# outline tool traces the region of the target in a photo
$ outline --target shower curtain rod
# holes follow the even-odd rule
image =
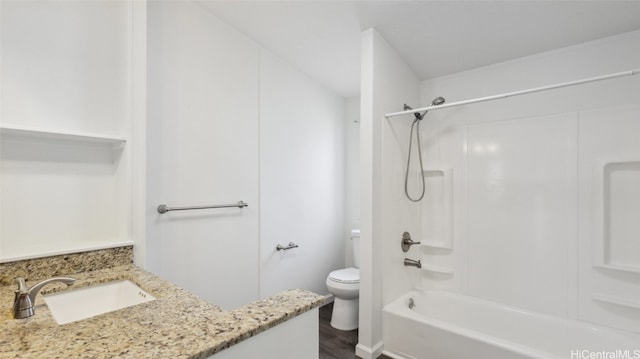
[[[438,105],[433,105],[425,107],[385,114],[385,118],[387,118],[419,112],[430,110],[429,111],[446,108],[481,102],[494,100],[531,93],[565,87],[594,82],[632,75],[640,74],[640,69],[633,70],[615,73],[562,83],[522,90],[501,94],[460,101]]]

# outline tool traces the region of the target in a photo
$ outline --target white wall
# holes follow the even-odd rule
[[[0,260],[12,260],[131,244],[131,157],[134,140],[131,132],[132,120],[132,97],[133,15],[131,2],[91,2],[12,1],[1,3],[2,15],[0,23],[2,32],[1,67],[2,74],[0,116],[2,153],[0,174],[2,207],[12,209],[4,211],[0,217]]]
[[[124,127],[127,114],[130,49],[130,4],[123,2],[114,3],[104,2],[87,3],[34,1],[30,2],[10,2],[2,2],[2,19],[3,113],[6,123],[29,127],[66,129],[82,132],[120,135]]]
[[[637,251],[637,228],[621,226],[623,233],[611,234],[606,239],[597,229],[604,223],[598,216],[604,209],[598,207],[599,182],[604,176],[595,170],[602,160],[629,161],[625,170],[614,174],[619,182],[613,190],[632,196],[637,185],[637,157],[640,153],[638,119],[640,115],[640,80],[635,76],[522,96],[508,99],[429,112],[423,134],[428,146],[425,151],[428,167],[451,166],[454,174],[454,244],[451,252],[422,248],[420,254],[424,262],[453,269],[453,275],[441,275],[424,271],[421,282],[424,287],[446,289],[551,314],[594,322],[618,328],[637,331],[640,323],[640,310],[632,306],[640,295],[639,274],[634,271],[597,267],[596,244],[601,243],[610,250],[610,262],[620,261],[633,268],[639,268],[639,257],[620,253]],[[633,69],[640,63],[640,32],[633,32],[580,45],[422,82],[421,103],[427,106],[435,96],[443,96],[450,102]],[[615,202],[628,213],[640,213],[640,208],[631,202],[620,204]]]
[[[147,268],[164,277],[225,308],[231,308],[287,288],[299,287],[327,294],[324,282],[329,271],[343,266],[344,198],[344,101],[224,23],[194,2],[149,2],[149,94],[147,201]],[[182,205],[233,203],[239,200],[248,201],[249,207],[242,209],[224,209],[156,214],[157,204]],[[276,252],[276,245],[294,241],[301,247],[285,252]]]
[[[345,241],[345,267],[350,267],[354,265],[353,260],[353,250],[351,240],[351,229],[360,229],[360,167],[359,163],[360,153],[360,96],[346,99],[345,106],[345,187],[345,231],[344,235]]]
[[[416,231],[418,227],[416,206],[407,205],[403,200],[403,159],[406,154],[401,144],[407,141],[400,133],[408,135],[408,123],[400,121],[389,121],[384,118],[384,113],[396,111],[402,108],[403,103],[417,104],[419,97],[419,81],[414,73],[374,29],[369,29],[362,34],[362,78],[360,139],[361,149],[361,264],[359,342],[355,352],[362,358],[376,358],[382,351],[381,312],[384,301],[405,292],[415,284],[415,270],[405,268],[403,264],[404,255],[400,248],[400,241],[403,231]],[[415,180],[415,172],[411,177]]]
[[[258,298],[259,173],[258,88],[259,50],[251,42],[191,2],[150,2],[148,6],[148,73],[147,212],[148,216],[147,245],[147,269],[224,308],[232,308]],[[179,206],[234,203],[240,200],[248,202],[250,207],[157,214],[156,207],[160,204]]]
[[[322,294],[328,293],[325,283],[329,271],[344,267],[345,177],[344,100],[319,85],[307,76],[265,51],[261,51],[260,62],[260,186],[261,298],[294,287],[304,288]],[[283,251],[274,250],[278,244],[287,245],[290,241],[298,244],[299,248]]]

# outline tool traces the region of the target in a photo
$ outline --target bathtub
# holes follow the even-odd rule
[[[552,359],[613,358],[605,355],[609,352],[617,353],[615,358],[640,359],[640,335],[619,332],[577,321],[541,314],[454,293],[437,291],[411,291],[383,308],[383,330],[384,354],[393,358],[446,359],[519,359],[523,358]],[[409,310],[410,298],[416,306]]]

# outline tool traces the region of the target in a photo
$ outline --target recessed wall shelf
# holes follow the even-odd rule
[[[592,299],[596,301],[634,309],[640,310],[640,301],[638,300],[625,298],[598,293],[592,293]]]
[[[442,249],[451,250],[451,244],[447,241],[448,242],[442,241],[421,241],[421,245],[430,248]]]
[[[449,275],[453,274],[454,270],[452,268],[437,266],[429,264],[422,263],[422,269],[426,271]]]
[[[443,249],[453,249],[453,168],[442,168],[440,169],[428,169],[423,171],[426,185],[426,192],[425,197],[420,204],[420,214],[422,226],[421,244],[428,247]]]
[[[107,136],[88,133],[46,130],[3,125],[0,128],[0,133],[3,137],[8,136],[25,137],[65,141],[71,141],[117,145],[126,143],[126,139],[121,137]]]
[[[596,201],[595,205],[596,213],[596,235],[594,244],[594,267],[612,270],[635,273],[640,273],[640,243],[637,239],[637,234],[640,230],[640,224],[637,220],[640,215],[640,155],[632,157],[608,159],[597,161],[595,168],[595,185]]]
[[[0,194],[3,209],[0,213],[0,262],[5,262],[132,245],[143,239],[144,207],[144,161],[146,110],[147,5],[145,1],[106,1],[98,7],[78,2],[61,4],[14,2],[9,8],[11,21],[2,22],[2,112],[0,122]],[[84,19],[81,23],[74,23],[74,31],[59,25],[71,22],[78,18]],[[37,53],[47,61],[33,61],[32,53]],[[96,53],[108,53],[110,58],[96,57]],[[53,84],[44,83],[41,74],[47,74],[47,80]]]

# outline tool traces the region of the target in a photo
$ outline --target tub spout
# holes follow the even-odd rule
[[[406,258],[404,260],[404,265],[407,266],[414,266],[418,268],[420,268],[422,267],[421,262],[420,260],[414,260]]]

